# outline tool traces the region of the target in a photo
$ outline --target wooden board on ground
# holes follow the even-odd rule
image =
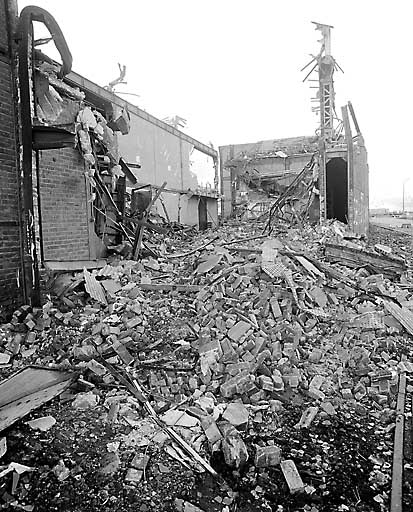
[[[27,367],[11,377],[0,383],[0,432],[8,427],[32,411],[55,397],[64,391],[72,382],[77,376],[77,374],[35,367]]]

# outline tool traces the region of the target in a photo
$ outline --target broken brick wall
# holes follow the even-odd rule
[[[22,299],[21,289],[19,285],[21,276],[20,222],[19,187],[18,182],[16,133],[16,111],[13,90],[12,67],[12,56],[9,41],[9,20],[6,10],[16,2],[5,0],[0,0],[0,185],[0,315],[20,303]]]
[[[40,151],[39,159],[40,191],[43,237],[44,261],[69,261],[90,260],[88,223],[91,217],[88,211],[88,197],[86,180],[84,174],[84,166],[83,159],[77,150],[70,148],[57,149]]]

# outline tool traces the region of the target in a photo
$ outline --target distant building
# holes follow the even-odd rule
[[[370,216],[387,215],[391,214],[388,208],[372,208],[374,209],[369,209],[369,212]]]

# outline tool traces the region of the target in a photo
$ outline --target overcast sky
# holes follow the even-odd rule
[[[62,29],[73,56],[73,70],[103,86],[118,76],[118,62],[127,66],[126,85],[117,86],[117,92],[139,93],[140,97],[119,95],[160,118],[177,114],[189,121],[184,131],[205,143],[212,142],[215,146],[294,136],[314,134],[319,121],[312,112],[310,99],[314,92],[302,80],[306,74],[299,71],[319,49],[320,32],[316,31],[311,20],[332,25],[332,54],[345,73],[335,73],[336,111],[349,100],[353,103],[368,150],[370,173],[370,206],[401,207],[403,181],[412,177],[405,185],[407,202],[413,206],[413,165],[410,161],[413,111],[411,2],[407,0],[349,0],[342,2],[331,0],[291,0],[284,2],[273,0],[211,0],[207,1],[187,0],[19,0],[19,8],[32,4],[42,6],[54,16]]]

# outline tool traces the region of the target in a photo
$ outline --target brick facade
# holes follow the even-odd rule
[[[7,0],[0,0],[0,316],[7,310],[17,305],[22,299],[21,287],[19,286],[21,275],[20,235],[19,218],[19,192],[17,168],[16,127],[16,113],[13,95],[12,69],[8,37],[9,31],[7,24],[6,8]]]
[[[88,212],[86,181],[84,175],[84,166],[82,157],[77,150],[69,148],[40,151],[40,192],[42,217],[44,257],[45,261],[66,261],[85,260],[89,259]]]

